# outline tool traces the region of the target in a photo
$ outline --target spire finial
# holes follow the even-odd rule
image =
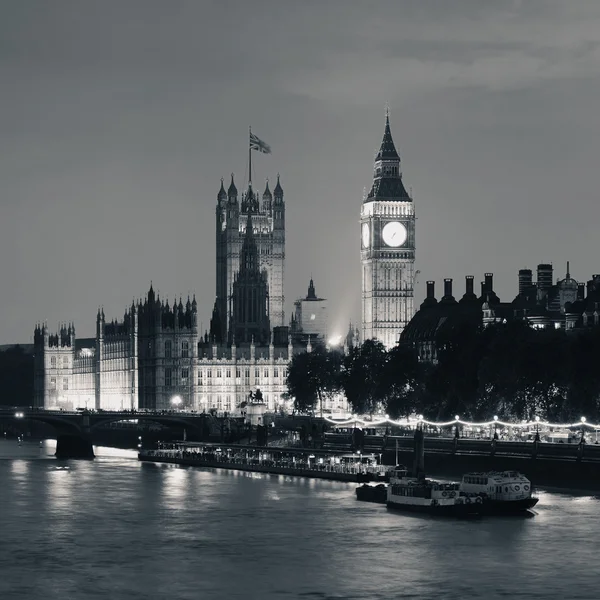
[[[385,112],[386,120],[389,120],[389,104],[386,100],[385,108]]]
[[[567,261],[567,269],[566,278],[569,279],[570,279],[570,261]]]

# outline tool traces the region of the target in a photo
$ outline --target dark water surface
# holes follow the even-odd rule
[[[391,513],[383,506],[356,502],[353,484],[139,463],[134,452],[99,448],[96,461],[55,461],[52,445],[22,444],[0,439],[0,600],[172,599],[330,599],[457,598],[600,599],[600,501],[594,497],[542,492],[535,518],[490,518],[477,521],[455,521]]]

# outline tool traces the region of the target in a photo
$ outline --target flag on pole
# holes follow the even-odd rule
[[[271,149],[269,145],[260,139],[255,135],[251,131],[249,140],[250,144],[250,148],[258,151],[262,153],[269,154],[271,153]]]

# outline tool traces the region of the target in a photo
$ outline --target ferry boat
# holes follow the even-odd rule
[[[520,513],[530,510],[538,503],[539,499],[533,495],[533,487],[529,479],[517,471],[492,471],[479,473],[468,473],[463,476],[460,486],[460,492],[466,498],[473,500],[483,498],[483,514],[513,514]]]
[[[392,475],[387,490],[386,504],[389,509],[426,513],[434,515],[457,517],[481,516],[483,508],[483,498],[478,497],[470,498],[460,495],[460,483],[455,482],[449,483],[426,479],[424,467],[424,434],[422,428],[418,427],[415,431],[414,442],[414,463],[412,473],[410,477],[405,467],[398,466]]]
[[[357,500],[382,504],[386,504],[387,498],[387,485],[383,483],[376,485],[370,485],[366,483],[356,488],[356,494]]]
[[[460,495],[460,483],[454,482],[444,482],[429,480],[423,477],[409,477],[406,470],[398,469],[390,481],[387,491],[387,507],[392,509],[425,513],[435,515],[455,517],[465,517],[480,516],[483,512],[483,498],[479,497],[472,498]]]

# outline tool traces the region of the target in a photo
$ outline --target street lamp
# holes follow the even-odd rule
[[[585,429],[586,417],[582,416],[581,419],[582,426],[581,429],[581,443],[585,443]]]
[[[494,415],[493,420],[494,418],[494,434],[493,439],[496,440],[498,439],[497,428],[498,415]]]
[[[178,410],[179,406],[181,405],[183,401],[181,397],[182,396],[176,395],[171,398],[171,405],[175,408],[173,409]]]

